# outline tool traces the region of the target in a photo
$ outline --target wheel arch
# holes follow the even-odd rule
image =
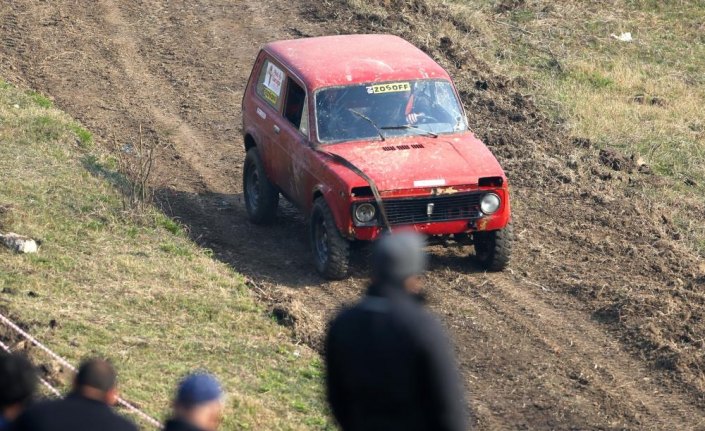
[[[314,202],[319,198],[323,198],[326,204],[331,211],[337,228],[341,235],[351,240],[355,238],[351,230],[350,218],[346,219],[345,215],[348,211],[345,209],[341,210],[341,207],[346,205],[346,203],[339,199],[337,199],[337,193],[332,189],[323,185],[317,185],[313,190],[310,206],[309,215],[310,216],[313,209]]]
[[[256,142],[254,138],[250,133],[246,133],[244,137],[244,141],[245,151],[247,151],[251,148],[255,147],[256,146]]]

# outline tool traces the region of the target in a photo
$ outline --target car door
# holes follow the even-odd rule
[[[299,207],[304,207],[310,195],[308,184],[310,184],[309,171],[307,167],[307,153],[312,152],[309,142],[309,115],[308,98],[305,87],[295,78],[290,75],[286,77],[286,94],[282,111],[282,115],[285,120],[280,135],[280,140],[282,147],[287,154],[286,179],[282,186],[284,194]]]
[[[260,156],[265,166],[269,179],[281,189],[287,178],[288,162],[289,158],[286,149],[282,146],[281,133],[282,124],[286,122],[280,113],[284,103],[286,75],[282,66],[275,60],[265,53],[255,89],[254,106],[256,114],[252,117],[257,123],[257,128],[261,138],[257,145],[260,150]]]

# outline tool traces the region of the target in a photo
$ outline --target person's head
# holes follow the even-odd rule
[[[195,373],[186,376],[179,384],[174,402],[174,413],[176,417],[187,422],[204,431],[213,431],[217,430],[222,420],[223,410],[224,406],[223,399],[224,394],[220,384],[214,376],[206,373]]]
[[[375,243],[371,265],[373,282],[401,287],[413,294],[419,294],[422,288],[420,275],[426,270],[427,256],[424,250],[425,240],[423,236],[415,232],[407,231],[404,232],[386,235],[381,238]]]
[[[94,358],[82,361],[74,380],[74,392],[88,398],[103,402],[109,405],[115,405],[118,399],[117,380],[117,374],[113,366],[107,361],[103,359]]]
[[[24,409],[35,394],[38,378],[36,370],[33,365],[24,355],[0,353],[0,416],[9,421],[14,420]]]

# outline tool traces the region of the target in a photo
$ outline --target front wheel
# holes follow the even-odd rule
[[[489,271],[497,272],[505,269],[509,266],[512,251],[513,235],[512,226],[510,222],[504,229],[494,231],[478,232],[473,233],[473,240],[476,258],[480,265]]]
[[[279,193],[269,180],[266,175],[263,164],[259,156],[257,148],[253,147],[248,150],[245,159],[243,175],[243,183],[244,197],[246,208],[250,221],[256,224],[267,224],[273,222],[275,218],[279,199]]]
[[[338,280],[347,276],[349,267],[350,255],[350,242],[343,237],[336,227],[332,212],[323,198],[320,197],[315,200],[311,218],[310,238],[314,261],[317,271],[326,278]]]

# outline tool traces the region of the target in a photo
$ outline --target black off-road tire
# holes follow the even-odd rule
[[[256,224],[270,224],[275,220],[279,198],[279,192],[267,177],[263,165],[256,147],[252,147],[247,152],[244,164],[243,175],[243,188],[244,198],[249,220]]]
[[[480,232],[473,233],[473,240],[475,251],[475,255],[478,262],[482,267],[489,271],[497,272],[506,269],[510,263],[513,243],[513,233],[512,224],[510,223],[503,229],[494,231]]]
[[[332,212],[323,198],[319,196],[314,203],[310,223],[310,241],[316,269],[319,273],[328,279],[337,280],[345,278],[348,274],[350,262],[350,242],[341,235],[335,223]]]

